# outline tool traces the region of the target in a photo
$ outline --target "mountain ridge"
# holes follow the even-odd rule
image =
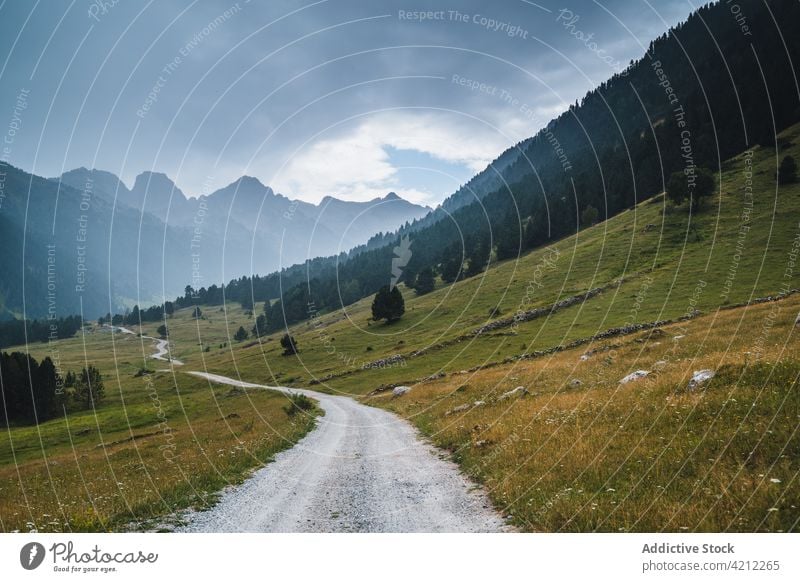
[[[0,317],[48,318],[51,303],[58,316],[77,314],[92,317],[134,306],[161,303],[183,293],[185,286],[221,286],[226,280],[260,272],[270,272],[332,252],[351,252],[374,235],[390,231],[429,212],[428,208],[399,199],[376,198],[367,202],[340,201],[316,205],[282,196],[249,175],[205,196],[189,197],[163,172],[141,172],[131,188],[112,172],[82,167],[65,172],[60,178],[44,178],[3,163],[6,195],[0,219],[0,239],[6,251],[0,258],[0,273],[4,273],[0,290]],[[57,290],[57,299],[48,299],[48,274]],[[53,265],[48,272],[48,249],[53,245]]]

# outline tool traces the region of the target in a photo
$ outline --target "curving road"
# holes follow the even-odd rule
[[[161,339],[150,336],[140,335],[141,339],[148,339],[155,342],[155,352],[150,358],[166,362],[170,362],[175,365],[180,366],[184,363],[170,356],[169,343],[168,339]],[[118,331],[125,334],[134,335],[138,335],[134,331],[122,326],[104,325],[114,331]]]
[[[389,412],[360,404],[351,398],[301,390],[290,390],[308,395],[318,401],[326,416],[319,418],[317,427],[292,448],[276,455],[275,460],[257,472],[241,486],[230,488],[223,493],[220,502],[208,511],[192,513],[183,531],[204,532],[486,532],[509,531],[502,518],[492,509],[487,497],[462,475],[455,464],[442,458],[441,453],[421,440],[412,426]],[[250,388],[269,388],[210,373],[188,372],[211,382]],[[287,388],[270,388],[289,393]]]

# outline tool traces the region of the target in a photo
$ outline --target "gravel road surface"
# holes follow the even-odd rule
[[[318,426],[292,448],[276,455],[275,460],[256,472],[244,484],[226,489],[217,505],[206,511],[192,513],[182,531],[203,532],[486,532],[509,531],[502,518],[492,508],[486,496],[462,475],[455,464],[445,459],[440,451],[422,441],[412,426],[392,413],[360,404],[351,398],[301,390],[292,390],[316,399],[326,414],[318,420]],[[208,373],[188,372],[213,382],[242,387],[268,388]],[[287,388],[269,388],[289,393]]]

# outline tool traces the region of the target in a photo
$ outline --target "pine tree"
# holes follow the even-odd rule
[[[404,300],[398,287],[391,288],[387,285],[382,287],[375,296],[372,306],[373,320],[378,321],[384,319],[389,323],[400,319],[405,311]]]
[[[77,379],[75,390],[75,399],[80,402],[85,404],[86,408],[90,409],[98,404],[105,396],[104,389],[104,385],[100,371],[91,364],[87,368],[83,368]]]
[[[245,330],[243,326],[240,326],[236,333],[235,332],[234,339],[238,342],[240,342],[246,340],[249,336],[248,332]]]
[[[470,240],[467,246],[468,264],[466,272],[466,277],[471,277],[483,272],[488,266],[491,256],[491,250],[489,243],[488,236],[484,234],[480,234]]]
[[[690,200],[690,210],[696,210],[699,206],[702,199],[713,194],[715,183],[713,174],[708,169],[696,167],[694,171],[694,181],[690,182],[689,179],[683,171],[679,171],[672,173],[667,185],[667,195],[669,199],[678,205],[682,204],[684,200]],[[693,187],[689,186],[693,183]]]
[[[435,277],[433,269],[430,267],[426,267],[421,270],[417,276],[414,288],[417,295],[423,295],[434,290],[435,286]]]
[[[782,185],[789,184],[797,182],[797,165],[793,157],[788,155],[783,158],[780,164],[778,172],[778,183]]]
[[[580,221],[582,227],[588,227],[593,225],[597,223],[599,216],[599,211],[593,205],[587,205],[581,213]]]
[[[257,338],[267,333],[267,316],[262,314],[257,317],[254,325],[251,331],[252,335]]]
[[[503,260],[518,257],[521,251],[520,244],[522,227],[518,215],[514,212],[507,212],[495,232],[497,260]]]
[[[444,255],[441,262],[440,273],[444,282],[451,283],[456,281],[461,277],[464,257],[461,246],[457,243],[453,243],[445,249]]]
[[[282,338],[280,342],[281,345],[284,349],[283,355],[287,356],[297,354],[299,350],[295,338],[289,335],[290,334],[285,334]]]

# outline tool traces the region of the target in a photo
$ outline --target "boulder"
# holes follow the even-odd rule
[[[576,388],[581,386],[582,385],[582,381],[578,379],[574,378],[575,379],[570,380],[569,385],[570,388]]]
[[[715,376],[715,371],[708,369],[703,370],[695,371],[687,387],[688,391],[693,391],[698,389],[698,387],[711,379]]]
[[[469,404],[462,404],[452,409],[445,413],[446,417],[447,416],[458,413],[463,412],[469,409],[472,406]]]
[[[399,397],[404,395],[411,391],[411,387],[405,386],[396,386],[392,391],[393,397]]]
[[[647,377],[650,373],[650,371],[644,370],[637,370],[621,379],[619,383],[621,384],[625,384]]]
[[[502,401],[519,396],[523,396],[529,394],[528,390],[522,386],[519,386],[501,395],[498,399]]]

